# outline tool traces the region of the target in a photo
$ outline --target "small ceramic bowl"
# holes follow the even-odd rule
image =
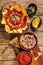
[[[28,16],[32,17],[33,16],[35,15],[37,11],[37,7],[36,4],[32,3],[28,5],[27,10]]]
[[[31,50],[36,46],[37,42],[37,38],[35,34],[31,32],[27,32],[23,34],[20,36],[20,47],[24,50],[28,51]],[[30,36],[30,38],[26,38],[24,35],[28,35],[33,36],[33,40]],[[31,42],[32,39],[32,44]],[[24,36],[24,38],[22,37]],[[28,40],[27,41],[27,39],[28,39]],[[29,42],[28,43],[28,41],[29,41]],[[34,44],[33,45],[33,43],[34,43]]]
[[[38,31],[37,30],[41,25],[42,21],[41,23],[41,18],[39,16],[35,16],[37,17],[34,17],[30,25],[30,29],[31,27],[32,31],[36,32],[34,31]],[[33,22],[34,22],[34,23],[33,24]],[[34,26],[33,27],[33,25],[34,25]]]
[[[17,57],[17,61],[19,65],[30,65],[32,61],[32,58],[30,53],[28,52],[23,51],[19,53]]]

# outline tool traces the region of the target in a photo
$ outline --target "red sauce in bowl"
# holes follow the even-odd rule
[[[21,65],[30,65],[32,59],[30,54],[26,52],[20,52],[18,55],[17,60],[18,64]]]

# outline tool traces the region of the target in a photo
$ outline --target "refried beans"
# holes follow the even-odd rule
[[[20,39],[20,45],[22,48],[26,50],[26,49],[29,50],[27,49],[32,49],[36,44],[36,40],[34,35],[32,34],[25,34],[21,36]]]

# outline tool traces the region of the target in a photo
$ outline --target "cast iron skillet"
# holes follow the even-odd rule
[[[6,9],[9,11],[10,7],[15,4],[16,4],[20,7],[23,7],[18,3],[17,3],[14,1],[10,2],[8,2],[3,5],[0,11],[0,22],[2,19],[3,15],[2,14],[2,10],[3,12],[5,8]],[[25,31],[29,28],[29,24],[27,28]],[[20,35],[22,33],[17,33]],[[17,35],[16,33],[15,35]],[[24,32],[24,31],[23,30],[23,32]],[[11,32],[11,34],[12,34],[12,33]],[[14,33],[13,32],[13,34],[14,34]]]

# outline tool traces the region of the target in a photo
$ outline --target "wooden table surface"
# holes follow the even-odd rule
[[[14,50],[10,45],[9,47],[9,42],[11,39],[11,34],[6,33],[4,30],[3,26],[0,24],[0,65],[16,65],[16,62],[14,60],[16,56],[14,56],[15,54]],[[0,0],[0,10],[1,8],[6,2],[15,1],[22,5],[24,8],[28,8],[26,7],[31,3],[35,3],[37,6],[37,12],[35,16],[37,16],[37,15],[41,18],[42,22],[41,26],[40,27],[37,32],[35,32],[36,35],[38,40],[38,44],[43,55],[43,0],[8,0],[10,1],[6,0]],[[13,37],[14,37],[14,36],[13,35]]]

